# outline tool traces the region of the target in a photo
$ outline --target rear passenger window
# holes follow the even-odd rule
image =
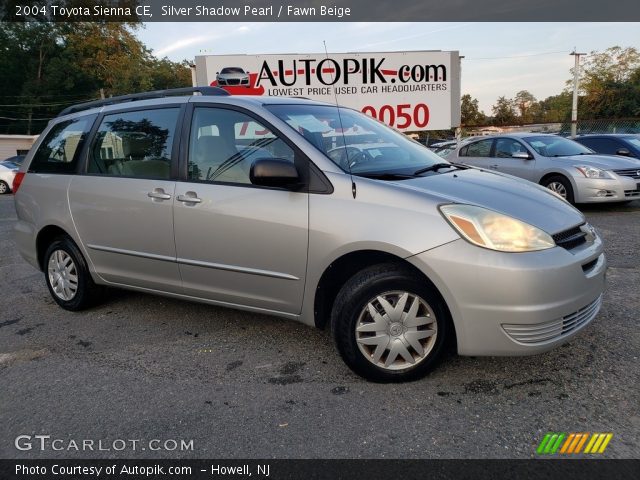
[[[171,176],[172,149],[179,111],[179,107],[119,113],[105,116],[100,125],[90,152],[87,173],[113,176],[167,179]]]
[[[494,139],[489,139],[476,142],[469,145],[460,150],[459,155],[461,157],[489,157],[493,140]]]
[[[29,172],[40,173],[55,173],[66,174],[75,173],[78,159],[78,152],[82,149],[82,145],[95,119],[95,114],[58,123],[50,130],[38,149],[29,167]]]

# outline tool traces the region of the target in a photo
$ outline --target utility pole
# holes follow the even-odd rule
[[[577,53],[574,47],[574,51],[569,54],[575,57],[574,75],[573,96],[572,106],[571,123],[571,136],[574,137],[577,135],[577,123],[578,101],[578,84],[579,78],[580,60],[580,56],[587,54],[585,53]]]

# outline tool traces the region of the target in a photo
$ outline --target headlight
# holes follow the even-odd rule
[[[450,204],[439,207],[441,212],[462,237],[476,245],[493,250],[508,252],[525,252],[553,248],[556,244],[550,235],[538,228],[511,217],[481,207],[461,204]]]
[[[574,167],[587,178],[606,179],[612,179],[613,177],[606,171],[599,168],[586,165],[580,165]]]

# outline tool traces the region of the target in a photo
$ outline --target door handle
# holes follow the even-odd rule
[[[201,199],[197,197],[195,192],[187,192],[187,194],[185,195],[179,195],[177,198],[178,201],[186,203],[201,203],[202,201]]]
[[[495,164],[491,165],[490,164],[489,168],[494,169],[498,169],[499,165]]]
[[[157,188],[147,194],[149,198],[160,200],[167,200],[171,199],[171,195],[165,193],[163,189],[161,188]]]

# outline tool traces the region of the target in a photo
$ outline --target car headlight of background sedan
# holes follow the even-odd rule
[[[587,178],[602,179],[614,179],[611,173],[605,170],[595,167],[586,165],[579,165],[574,167],[583,175]]]
[[[554,247],[555,243],[551,236],[542,230],[512,217],[487,209],[471,205],[459,204],[448,204],[440,207],[440,211],[463,238],[476,245],[493,250],[507,252],[523,252],[543,250]]]

